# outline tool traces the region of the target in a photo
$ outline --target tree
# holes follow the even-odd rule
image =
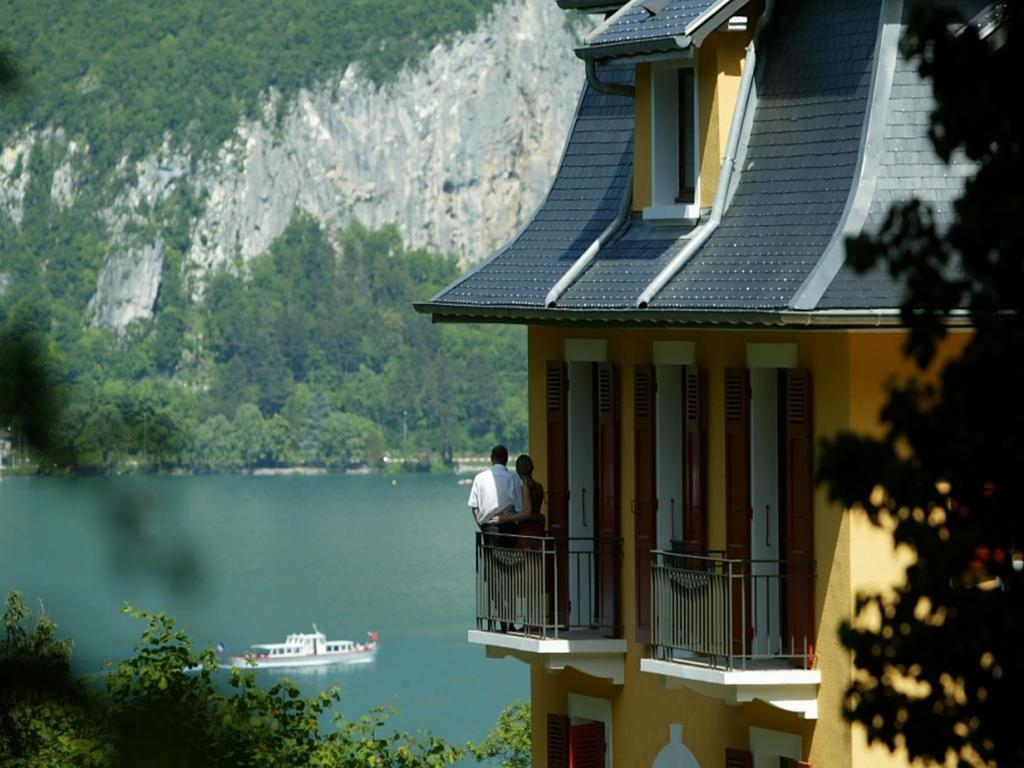
[[[484,740],[473,747],[473,752],[478,760],[498,758],[500,768],[530,768],[532,756],[531,747],[531,709],[529,704],[523,701],[518,701],[504,708],[495,725]]]
[[[237,470],[241,465],[241,458],[234,432],[229,421],[222,415],[218,414],[205,421],[197,427],[193,440],[192,450],[195,465],[214,472]]]
[[[330,467],[339,468],[362,462],[370,463],[377,460],[380,456],[371,456],[368,449],[372,441],[372,434],[375,430],[373,423],[361,417],[341,412],[332,412],[325,418],[319,436],[318,453]]]
[[[960,151],[977,167],[955,207],[955,222],[943,233],[928,205],[917,201],[894,206],[880,232],[849,243],[855,266],[863,271],[881,264],[908,286],[901,313],[909,331],[906,352],[924,373],[935,360],[951,313],[967,311],[975,330],[961,355],[942,366],[938,385],[911,380],[893,386],[881,415],[886,432],[881,439],[844,434],[825,444],[818,472],[834,498],[865,510],[873,522],[891,526],[895,543],[913,554],[902,584],[891,593],[860,596],[854,621],[841,627],[841,640],[853,652],[856,674],[846,696],[846,715],[889,749],[905,748],[910,756],[943,763],[953,757],[962,765],[1024,765],[1017,690],[1024,677],[1024,518],[1019,509],[1024,487],[1024,406],[1024,368],[1018,361],[1024,349],[1024,273],[1022,269],[1024,201],[1019,180],[1023,169],[1021,112],[1011,107],[1002,86],[1007,72],[1021,71],[1021,52],[1016,30],[1020,9],[1010,2],[998,8],[999,28],[984,40],[946,8],[915,7],[902,45],[904,55],[917,58],[920,74],[932,79],[935,102],[930,138],[945,162]]]
[[[258,407],[249,403],[239,406],[235,414],[233,425],[235,439],[243,465],[250,467],[266,464],[270,451],[269,436],[267,426]]]

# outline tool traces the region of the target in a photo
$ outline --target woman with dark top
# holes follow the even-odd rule
[[[500,519],[501,524],[514,523],[519,525],[515,533],[521,536],[543,537],[546,533],[546,520],[540,511],[544,498],[544,487],[533,479],[534,466],[530,456],[523,454],[518,457],[515,466],[516,472],[523,485],[523,508],[521,512],[502,515]],[[521,539],[519,543],[521,549],[524,545]]]

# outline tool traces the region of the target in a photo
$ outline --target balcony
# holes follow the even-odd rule
[[[622,539],[533,537],[476,534],[476,627],[468,632],[468,642],[485,646],[490,657],[511,656],[530,663],[541,659],[549,670],[573,667],[585,673],[621,684],[623,677],[623,657],[627,646],[622,635],[619,578],[622,553]]]
[[[641,670],[662,676],[667,686],[683,685],[736,705],[756,698],[814,720],[817,716],[817,691],[821,676],[816,664],[813,642],[815,562],[728,559],[720,553],[686,554],[652,551],[652,636],[653,658],[642,660]]]

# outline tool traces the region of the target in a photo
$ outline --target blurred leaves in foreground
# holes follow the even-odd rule
[[[306,699],[287,678],[265,690],[257,685],[254,671],[220,671],[213,649],[196,650],[187,635],[165,614],[149,614],[126,606],[124,611],[146,624],[133,657],[113,665],[89,684],[71,673],[72,643],[57,637],[55,623],[43,613],[34,616],[15,591],[7,596],[0,642],[0,765],[12,768],[73,765],[100,768],[200,768],[204,766],[276,766],[418,768],[448,765],[472,754],[481,759],[500,756],[507,768],[529,764],[529,709],[520,702],[503,712],[497,727],[480,746],[456,747],[426,733],[387,732],[389,708],[381,707],[356,720],[347,720],[332,709],[341,697],[337,688]]]

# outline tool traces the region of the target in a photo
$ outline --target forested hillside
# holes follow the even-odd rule
[[[0,224],[0,350],[14,353],[0,374],[0,426],[19,434],[18,416],[36,393],[11,385],[25,368],[24,349],[52,391],[46,464],[82,471],[172,470],[217,471],[300,465],[336,468],[378,464],[384,454],[437,463],[459,452],[484,452],[495,439],[525,449],[525,335],[516,329],[433,326],[410,307],[459,273],[456,257],[406,248],[395,226],[369,231],[357,222],[338,230],[295,208],[287,227],[262,252],[200,269],[189,257],[206,243],[196,224],[208,205],[207,194],[185,170],[167,171],[167,157],[201,166],[236,140],[241,120],[281,120],[299,91],[333,79],[356,61],[369,82],[385,83],[454,33],[471,29],[494,5],[494,0],[455,0],[435,5],[398,0],[184,3],[41,0],[30,5],[6,3],[0,49],[14,64],[18,79],[0,100],[0,138],[3,142]],[[131,284],[140,268],[157,269],[147,311],[119,327],[97,322],[97,284]],[[163,180],[157,194],[139,194],[132,185],[147,161]]]
[[[18,66],[23,87],[0,111],[0,135],[8,138],[27,125],[54,125],[87,142],[98,168],[110,167],[126,156],[134,160],[158,146],[166,138],[208,152],[234,135],[241,114],[257,115],[261,95],[271,88],[278,92],[283,106],[299,87],[308,87],[358,61],[371,79],[386,81],[437,43],[472,27],[496,0],[446,0],[440,4],[402,0],[306,0],[284,3],[273,0],[181,0],[169,3],[162,0],[34,0],[30,3],[2,1],[2,42]]]
[[[299,214],[267,253],[240,267],[241,273],[222,271],[210,276],[201,300],[191,301],[170,266],[163,282],[155,320],[135,322],[123,338],[107,330],[81,326],[82,304],[56,298],[52,289],[60,276],[41,269],[32,290],[21,297],[7,293],[0,304],[0,344],[29,340],[38,365],[56,386],[52,441],[45,463],[83,471],[166,470],[219,471],[300,465],[336,469],[380,462],[385,453],[419,462],[442,463],[457,451],[484,452],[496,439],[525,449],[525,336],[521,329],[434,325],[411,309],[411,302],[427,297],[459,274],[455,258],[405,250],[394,227],[370,233],[358,223],[341,232],[325,233],[312,218]]]

